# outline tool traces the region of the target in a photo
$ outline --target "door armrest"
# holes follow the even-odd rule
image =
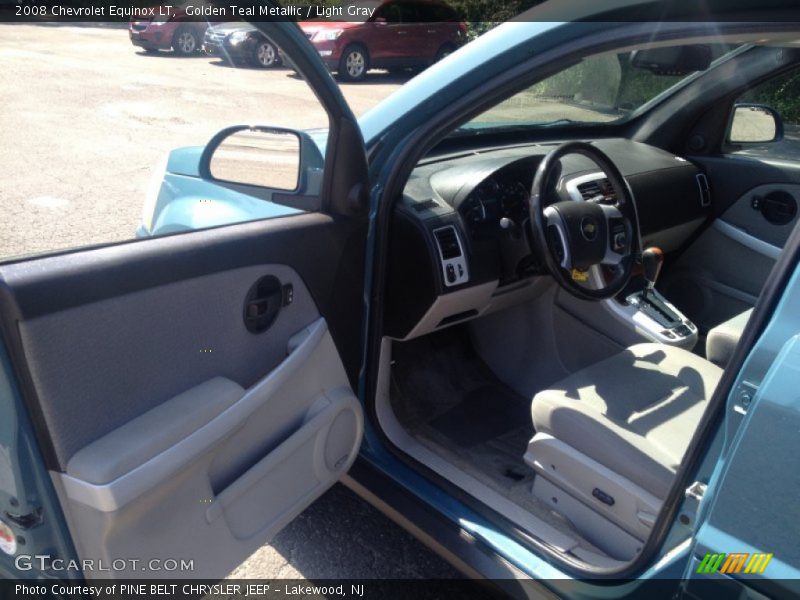
[[[231,380],[221,377],[216,377],[175,396],[79,450],[67,463],[67,473],[73,477],[94,484],[106,484],[131,471],[176,444],[208,423],[226,409],[244,396],[245,390]]]

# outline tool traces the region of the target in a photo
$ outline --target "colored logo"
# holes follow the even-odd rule
[[[727,574],[758,574],[763,573],[767,566],[773,556],[773,553],[707,553],[704,557],[697,569],[697,574],[711,574],[717,572]]]
[[[590,217],[584,217],[580,225],[582,234],[584,238],[588,241],[593,241],[597,236],[597,225],[595,221]]]

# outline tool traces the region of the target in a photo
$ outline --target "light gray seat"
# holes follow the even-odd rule
[[[612,357],[581,370],[536,395],[532,403],[532,417],[537,436],[552,437],[660,499],[664,499],[710,398],[722,374],[720,368],[687,350],[659,344],[645,343],[633,346]],[[536,452],[533,440],[529,452]]]
[[[707,336],[706,343],[706,357],[712,362],[724,368],[730,360],[736,347],[749,320],[752,313],[752,308],[718,325],[710,330]]]

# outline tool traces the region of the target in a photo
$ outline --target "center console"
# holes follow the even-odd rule
[[[606,307],[623,323],[640,335],[652,341],[675,346],[691,350],[697,342],[698,332],[696,325],[692,322],[654,288],[663,263],[663,252],[658,248],[652,247],[644,250],[641,257],[644,287],[634,291],[629,290],[619,297],[603,301]]]
[[[651,340],[688,349],[693,348],[697,341],[698,334],[697,327],[673,305],[666,300],[656,289],[645,290],[628,295],[621,306],[622,312],[629,316],[632,326]],[[609,302],[620,302],[614,299]]]

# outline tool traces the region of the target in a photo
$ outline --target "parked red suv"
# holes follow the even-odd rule
[[[362,80],[370,68],[385,68],[391,70],[427,67],[455,50],[466,42],[467,26],[453,9],[440,0],[398,0],[376,1],[365,0],[342,6],[341,12],[332,16],[341,21],[301,21],[300,26],[329,68],[337,72],[340,78],[347,81]]]
[[[186,56],[191,55],[200,50],[207,23],[190,20],[183,8],[172,5],[169,17],[165,8],[163,17],[158,15],[151,19],[143,18],[132,18],[129,23],[129,35],[132,45],[143,48],[147,53],[171,49],[178,55]]]

